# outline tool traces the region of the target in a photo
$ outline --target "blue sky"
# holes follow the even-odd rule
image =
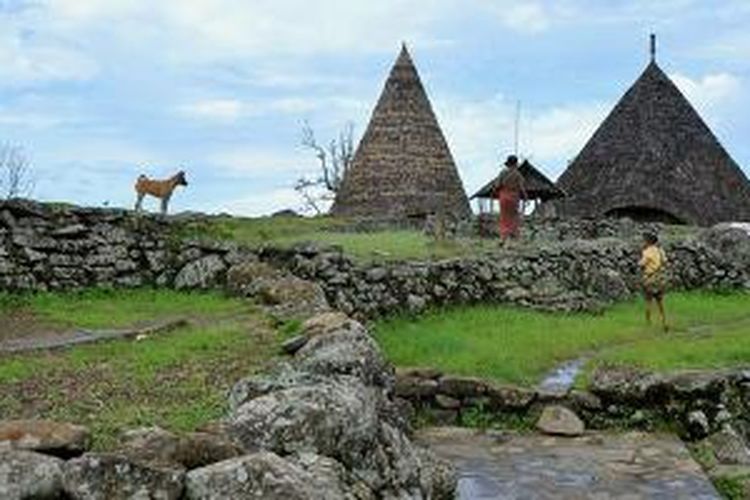
[[[499,160],[512,148],[516,100],[522,101],[521,151],[555,179],[646,65],[648,32],[658,33],[658,62],[682,89],[744,171],[750,173],[750,8],[749,1],[651,0],[613,1],[399,0],[359,1],[317,0],[0,0],[0,140],[23,146],[32,160],[35,179],[34,197],[92,205],[132,206],[134,179],[141,171],[159,178],[183,166],[192,184],[173,198],[173,209],[257,215],[301,204],[291,187],[299,176],[316,173],[316,158],[300,145],[301,123],[308,119],[322,141],[332,137],[350,120],[359,138],[402,40],[407,41],[469,192],[495,174]]]

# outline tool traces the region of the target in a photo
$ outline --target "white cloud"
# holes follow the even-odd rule
[[[61,46],[26,41],[14,33],[12,28],[0,23],[0,30],[5,31],[0,36],[0,85],[9,86],[14,86],[40,82],[76,80],[81,81],[89,79],[96,74],[98,68],[95,62],[78,52]]]
[[[743,88],[741,79],[729,73],[721,73],[709,74],[697,79],[691,78],[683,74],[675,73],[670,77],[677,86],[702,115],[709,117],[713,121],[720,122],[722,118],[727,112],[732,111],[732,105],[741,97]]]
[[[294,176],[306,174],[315,169],[316,163],[314,156],[301,148],[292,149],[288,152],[280,152],[249,147],[229,149],[210,154],[206,157],[208,162],[215,165],[231,175],[253,177],[266,176],[280,178],[288,175],[290,186],[294,181]]]
[[[188,104],[183,105],[178,107],[178,112],[184,116],[222,122],[234,122],[239,119],[243,111],[244,106],[240,101],[232,99],[215,99],[211,100],[203,100]]]
[[[497,11],[503,23],[509,28],[515,31],[527,33],[537,33],[546,30],[550,23],[549,13],[544,6],[538,3],[525,3],[515,2],[510,5],[503,7],[499,7]]]
[[[516,104],[499,95],[489,99],[472,101],[453,99],[440,114],[440,120],[465,183],[470,190],[479,187],[498,171],[504,156],[513,152]],[[562,105],[540,109],[522,110],[520,123],[519,152],[521,156],[530,158],[547,174],[554,179],[585,144],[606,115],[608,108],[604,103],[591,102]]]

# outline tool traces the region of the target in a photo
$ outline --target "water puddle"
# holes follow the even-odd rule
[[[587,358],[579,358],[562,363],[551,372],[539,383],[539,390],[546,392],[567,392],[573,385],[576,378],[580,373],[588,360]]]

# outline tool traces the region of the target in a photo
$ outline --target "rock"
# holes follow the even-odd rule
[[[354,322],[350,322],[348,329],[313,337],[295,356],[295,366],[301,371],[325,376],[340,375],[350,375],[358,378],[366,385],[377,386],[390,389],[394,384],[394,372],[392,367],[384,358],[377,344],[369,335],[361,324]]]
[[[284,341],[281,345],[282,352],[288,355],[293,355],[299,351],[303,347],[307,344],[308,340],[306,336],[302,335],[298,335]]]
[[[563,406],[555,405],[545,406],[536,425],[537,429],[546,434],[573,437],[583,435],[585,428],[584,424],[581,420],[574,412]]]
[[[426,449],[419,448],[418,455],[421,463],[420,472],[420,481],[424,494],[424,498],[435,500],[453,500],[456,496],[456,490],[458,481],[457,472],[452,464],[448,461],[438,457],[432,452]]]
[[[64,462],[57,458],[28,451],[12,450],[10,451],[0,451],[0,496],[3,500],[48,499],[59,499],[62,495],[62,466]]]
[[[337,381],[332,380],[312,386],[293,387],[272,392],[248,401],[233,412],[229,422],[230,434],[247,450],[264,449],[284,455],[297,452],[310,452],[325,455],[338,460],[349,467],[361,460],[370,450],[376,438],[378,423],[376,393],[355,379]]]
[[[487,383],[481,379],[472,377],[444,376],[439,380],[439,392],[455,398],[464,398],[477,397],[485,395],[487,390]]]
[[[528,408],[537,396],[537,392],[512,386],[489,385],[486,389],[486,393],[492,407],[501,409],[514,410],[520,410]]]
[[[432,379],[436,380],[443,376],[443,372],[437,369],[426,367],[401,367],[396,369],[396,377],[413,377],[427,379]]]
[[[226,268],[226,265],[220,257],[216,255],[208,255],[186,265],[179,271],[174,280],[174,285],[176,289],[206,289],[219,283]]]
[[[336,479],[335,474],[315,475],[271,452],[264,451],[222,462],[190,472],[187,476],[186,485],[186,497],[191,500],[216,500],[250,498],[270,500],[356,499],[369,497],[363,496],[359,497],[347,491],[347,487]]]
[[[309,338],[345,328],[350,320],[348,316],[340,312],[325,312],[311,317],[302,324],[300,334]]]
[[[138,462],[157,466],[192,469],[208,465],[241,455],[241,449],[225,436],[202,432],[193,432],[182,435],[178,435],[157,427],[132,430],[124,434],[121,453]]]
[[[271,392],[286,389],[297,386],[307,386],[319,383],[324,382],[325,378],[321,376],[297,370],[289,365],[282,364],[269,373],[265,373],[251,376],[240,380],[232,387],[229,396],[229,406],[231,411],[235,410],[245,403],[253,399],[270,393]]]
[[[183,491],[184,471],[178,469],[157,467],[137,463],[122,455],[107,453],[89,453],[65,463],[63,481],[65,492],[73,498],[84,500],[121,500],[137,498],[166,500],[179,499]]]
[[[414,314],[422,312],[426,308],[427,304],[426,300],[422,297],[416,295],[410,294],[407,298],[406,304],[409,311]]]
[[[455,410],[461,408],[461,401],[438,393],[435,397],[435,401],[438,407],[444,409]]]
[[[687,416],[686,423],[687,421],[687,429],[691,436],[695,438],[704,438],[710,433],[710,425],[707,417],[703,411],[699,410],[695,410],[690,412]]]
[[[277,279],[261,279],[254,285],[256,292],[254,296],[258,298],[263,305],[269,306],[272,313],[283,318],[306,318],[322,312],[328,311],[330,307],[322,289],[317,283],[292,276],[285,276]]]
[[[414,397],[421,398],[428,398],[438,394],[439,385],[438,381],[431,379],[425,379],[420,377],[402,376],[396,378],[395,388],[394,392],[396,396],[404,398],[410,398]]]
[[[282,275],[279,271],[268,264],[255,260],[241,262],[230,267],[227,273],[227,281],[226,285],[229,291],[242,295],[246,295],[254,293],[252,289],[253,285],[260,279],[272,279]]]
[[[0,422],[0,449],[20,449],[36,451],[65,458],[76,456],[81,454],[88,449],[90,438],[90,432],[86,427],[65,423],[46,420],[9,420]]]
[[[721,464],[726,465],[750,465],[750,451],[742,436],[731,426],[727,425],[720,431],[711,435],[708,439],[716,457]]]

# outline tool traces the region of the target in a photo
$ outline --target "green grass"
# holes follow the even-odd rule
[[[600,315],[582,314],[553,314],[507,307],[478,306],[436,311],[419,318],[403,317],[382,321],[376,327],[376,335],[391,360],[399,366],[431,366],[450,373],[477,376],[526,385],[534,384],[558,363],[588,354],[594,357],[593,365],[600,361],[620,361],[658,369],[693,368],[750,364],[750,296],[746,294],[675,293],[668,297],[667,305],[674,332],[666,336],[658,327],[647,327],[643,321],[642,302],[638,301],[617,305]],[[697,331],[709,332],[700,337],[692,333]]]
[[[174,430],[191,430],[224,415],[227,390],[240,378],[266,365],[275,357],[279,333],[248,304],[216,294],[184,294],[163,291],[135,290],[111,292],[93,291],[70,295],[42,294],[1,301],[3,312],[20,307],[28,308],[53,320],[94,327],[115,326],[145,319],[151,320],[182,315],[210,320],[167,333],[157,334],[140,341],[120,340],[80,346],[65,350],[0,357],[0,414],[5,418],[48,418],[79,423],[89,426],[93,433],[95,449],[112,449],[123,430],[146,425],[157,425]]]
[[[146,425],[158,425],[175,430],[191,430],[224,414],[226,392],[236,380],[255,370],[274,356],[275,336],[259,323],[257,332],[248,332],[247,325],[230,323],[209,328],[188,329],[138,342],[120,341],[79,347],[68,351],[29,356],[17,356],[9,361],[0,361],[0,390],[5,396],[0,402],[0,414],[8,416],[31,416],[83,423],[93,429],[95,449],[111,448],[121,430]]]
[[[105,328],[125,326],[164,317],[228,315],[247,308],[241,300],[228,298],[219,292],[193,293],[142,288],[130,290],[92,289],[79,292],[55,293],[43,293],[24,295],[0,294],[0,314],[6,314],[20,310],[30,313],[36,318],[50,324],[84,328]]]
[[[322,216],[310,218],[290,217],[233,218],[221,217],[190,224],[181,233],[182,237],[212,238],[235,241],[250,246],[272,245],[280,247],[288,247],[301,242],[314,242],[328,246],[333,245],[341,247],[345,253],[357,259],[370,261],[375,260],[437,259],[469,254],[489,249],[497,245],[490,241],[485,241],[478,239],[465,239],[449,240],[438,242],[418,230],[396,229],[367,232],[346,232],[342,230],[349,222],[345,220]]]

